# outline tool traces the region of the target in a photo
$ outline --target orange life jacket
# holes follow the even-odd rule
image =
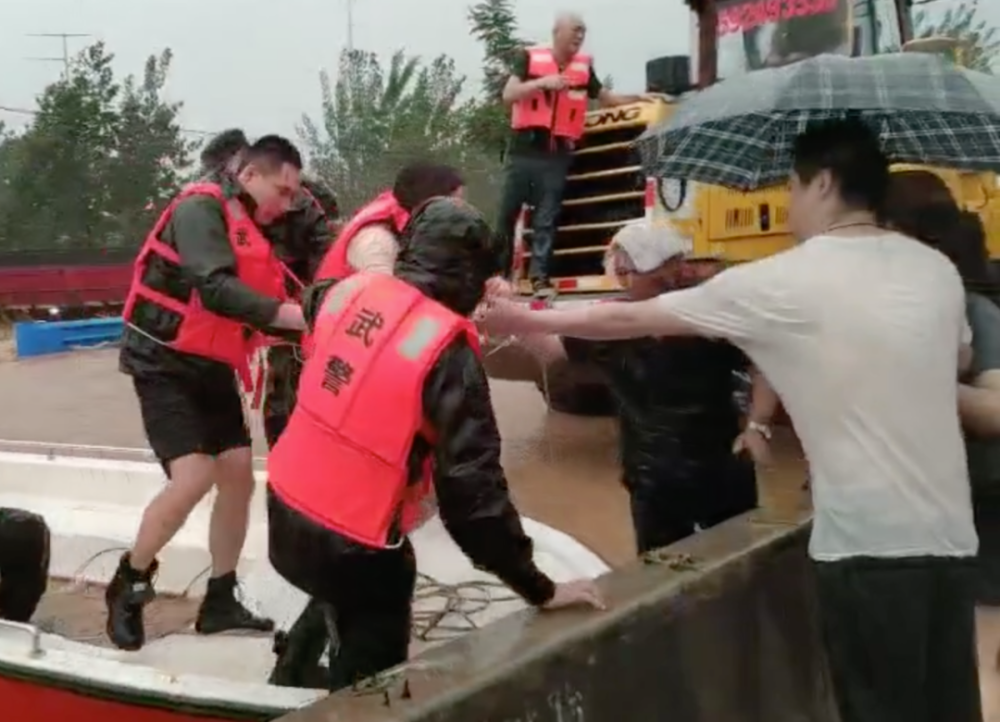
[[[409,213],[399,205],[390,190],[381,194],[371,202],[360,209],[341,230],[333,244],[322,259],[314,280],[318,281],[336,279],[344,279],[356,271],[350,267],[347,257],[351,241],[363,229],[373,224],[384,223],[396,234],[401,233],[409,219]]]
[[[229,365],[237,371],[247,389],[251,388],[249,361],[255,350],[268,342],[263,334],[249,329],[239,322],[212,313],[204,307],[196,290],[191,290],[188,298],[179,298],[148,286],[150,261],[157,257],[168,265],[180,267],[181,259],[177,251],[160,240],[160,236],[180,201],[193,195],[206,195],[217,199],[223,208],[231,246],[236,260],[236,272],[241,281],[259,294],[283,301],[287,300],[285,276],[291,274],[278,258],[272,247],[238,199],[226,198],[221,187],[213,183],[196,183],[186,186],[161,215],[148,236],[135,261],[132,281],[122,314],[125,321],[146,335],[177,351],[216,360]],[[176,330],[168,334],[144,326],[136,311],[141,304],[151,304],[179,317]]]
[[[589,55],[579,53],[561,70],[550,47],[534,47],[528,49],[528,78],[533,79],[561,73],[567,80],[567,87],[559,92],[539,91],[514,103],[511,116],[511,127],[515,130],[542,128],[550,130],[552,136],[578,140],[583,134],[588,101],[587,89],[589,84],[592,60]]]
[[[306,360],[300,381],[297,402],[286,429],[268,458],[268,480],[275,494],[292,508],[320,525],[364,545],[382,549],[394,545],[425,518],[426,503],[433,493],[431,464],[426,462],[420,479],[411,483],[408,462],[414,442],[419,435],[433,445],[434,435],[426,426],[422,400],[424,381],[445,348],[463,333],[478,354],[480,346],[474,325],[401,280],[382,274],[361,273],[339,283],[328,293],[316,320],[314,354]]]

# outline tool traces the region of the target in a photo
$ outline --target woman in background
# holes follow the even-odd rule
[[[977,530],[980,537],[978,603],[1000,607],[1000,308],[996,302],[1000,288],[994,280],[987,253],[985,232],[977,215],[960,209],[942,179],[928,171],[915,170],[893,173],[882,219],[883,223],[931,246],[950,258],[956,266],[967,289],[966,316],[973,333],[971,367],[960,383],[959,409],[966,435],[966,445]]]

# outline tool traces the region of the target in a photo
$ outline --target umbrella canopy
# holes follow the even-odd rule
[[[791,171],[793,142],[810,122],[854,116],[870,124],[880,136],[884,150],[892,161],[926,164],[968,170],[1000,170],[1000,78],[961,68],[938,56],[920,53],[904,53],[858,58],[822,55],[780,68],[761,70],[723,82],[682,101],[671,118],[646,132],[636,141],[648,176],[683,179],[747,190],[784,182]]]

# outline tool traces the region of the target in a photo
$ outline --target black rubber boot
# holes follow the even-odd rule
[[[326,687],[329,670],[319,662],[329,643],[329,637],[323,604],[314,599],[310,599],[309,603],[288,631],[276,633],[273,650],[277,657],[275,666],[267,683],[278,686],[321,689]]]
[[[105,597],[108,614],[106,628],[109,639],[119,650],[136,651],[143,647],[145,640],[143,609],[155,596],[153,581],[158,565],[156,561],[145,571],[138,571],[131,566],[128,553],[122,557],[116,573],[107,587]]]
[[[242,630],[265,632],[271,632],[275,629],[273,620],[256,616],[236,598],[236,575],[234,571],[222,576],[211,578],[208,583],[206,594],[200,606],[195,627],[199,634],[214,634],[227,631]]]

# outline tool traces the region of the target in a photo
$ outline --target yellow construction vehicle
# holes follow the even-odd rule
[[[649,179],[643,174],[633,141],[647,129],[667,119],[684,95],[719,80],[775,64],[784,64],[825,51],[861,55],[892,51],[947,53],[958,63],[964,62],[962,43],[952,38],[909,39],[911,30],[907,0],[826,0],[812,4],[814,15],[789,19],[767,17],[759,0],[687,0],[693,11],[692,47],[696,48],[697,69],[693,71],[688,56],[664,57],[647,62],[647,90],[665,94],[662,100],[588,113],[584,134],[572,162],[555,238],[551,275],[558,293],[556,304],[588,301],[620,291],[616,282],[604,274],[603,259],[608,241],[623,224],[636,219],[675,223],[693,239],[694,256],[728,262],[752,261],[780,251],[794,243],[788,229],[788,189],[780,185],[747,193],[673,179]],[[930,168],[944,180],[961,206],[980,215],[987,232],[991,256],[1000,257],[1000,192],[996,175]],[[548,377],[549,404],[558,409],[585,413],[608,408],[599,381],[590,370],[566,366]],[[491,375],[501,378],[530,378],[538,375],[536,367],[513,351],[498,354],[487,364]],[[523,276],[531,235],[526,212],[515,236],[519,292],[530,295],[530,286]],[[827,23],[823,33],[808,27],[813,45],[804,48],[787,40],[803,21]]]
[[[793,243],[788,231],[788,188],[776,187],[746,193],[670,179],[656,180],[645,178],[632,142],[647,129],[670,117],[677,98],[699,86],[716,80],[724,69],[725,77],[755,69],[763,52],[754,48],[747,36],[760,35],[767,25],[754,15],[757,0],[689,0],[696,16],[694,46],[705,37],[700,24],[709,14],[729,24],[717,31],[715,46],[701,49],[696,74],[692,74],[690,61],[684,56],[655,59],[647,65],[647,87],[667,93],[663,100],[589,112],[583,138],[573,158],[555,239],[552,266],[553,284],[564,299],[619,290],[614,280],[604,275],[602,259],[609,239],[628,221],[642,218],[673,222],[693,238],[695,255],[727,261],[749,261],[778,252]],[[841,36],[834,34],[831,41],[865,55],[901,47],[904,52],[948,53],[960,64],[965,59],[961,41],[942,37],[913,39],[888,47],[879,47],[873,37],[907,38],[908,21],[898,15],[903,0],[824,0],[813,5],[826,10],[837,28],[844,28]],[[990,232],[1000,223],[1000,195],[996,174],[930,169],[942,178],[963,207],[980,215],[991,240],[991,254],[1000,258],[1000,234]],[[523,274],[532,232],[521,222],[516,238],[521,293],[531,293]],[[873,18],[882,18],[879,33],[865,31]],[[744,57],[733,59],[733,35],[741,35],[736,55]],[[732,32],[735,23],[743,21],[742,32]],[[829,51],[834,48],[820,46],[815,51]],[[895,25],[895,33],[889,31],[888,24]]]

